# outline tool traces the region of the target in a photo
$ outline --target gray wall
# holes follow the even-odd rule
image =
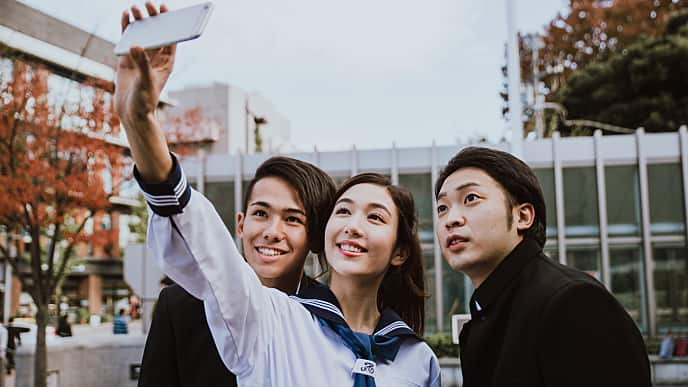
[[[97,386],[120,387],[136,387],[137,380],[130,380],[130,364],[140,364],[145,342],[145,335],[132,333],[128,335],[110,335],[102,337],[92,337],[54,338],[48,342],[48,371],[57,370],[59,377],[59,387],[86,387]],[[33,386],[34,343],[25,342],[19,349],[16,359],[16,387],[28,387]]]

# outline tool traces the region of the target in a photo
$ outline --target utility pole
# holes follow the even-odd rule
[[[507,12],[507,29],[508,33],[507,46],[507,51],[508,93],[509,119],[511,131],[511,153],[520,159],[523,155],[523,138],[522,107],[520,87],[521,80],[520,69],[520,61],[517,32],[516,19],[514,11],[516,0],[505,0]]]

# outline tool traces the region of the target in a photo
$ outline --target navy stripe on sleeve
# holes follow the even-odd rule
[[[142,191],[145,199],[148,204],[155,213],[161,216],[169,216],[183,212],[183,210],[190,198],[191,194],[191,190],[184,173],[176,157],[170,153],[173,163],[173,167],[165,181],[158,183],[148,183],[143,180],[135,165],[134,170],[134,176]]]

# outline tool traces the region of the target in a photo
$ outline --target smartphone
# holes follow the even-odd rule
[[[156,48],[183,41],[191,40],[200,37],[206,25],[214,5],[210,2],[205,3],[163,13],[135,21],[128,25],[114,49],[115,55],[124,55],[128,54],[132,46],[140,46],[146,49]]]

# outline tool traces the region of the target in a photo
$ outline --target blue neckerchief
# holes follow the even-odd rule
[[[330,321],[323,318],[319,318],[320,323],[325,326],[329,326],[332,330],[338,334],[358,359],[385,361],[393,361],[397,354],[401,343],[399,336],[391,337],[383,335],[371,335],[359,334],[353,331],[345,324]],[[354,379],[354,387],[376,387],[376,385],[374,377],[359,373],[353,373]]]
[[[335,295],[325,286],[314,286],[306,289],[302,289],[298,296],[292,296],[317,317],[320,323],[336,332],[346,345],[354,354],[359,359],[382,362],[393,361],[397,354],[403,337],[411,337],[420,340],[412,329],[391,309],[386,309],[381,312],[381,316],[373,335],[358,334],[352,331],[345,322],[343,314]],[[373,377],[358,373],[354,373],[354,387],[375,387],[375,381]]]

